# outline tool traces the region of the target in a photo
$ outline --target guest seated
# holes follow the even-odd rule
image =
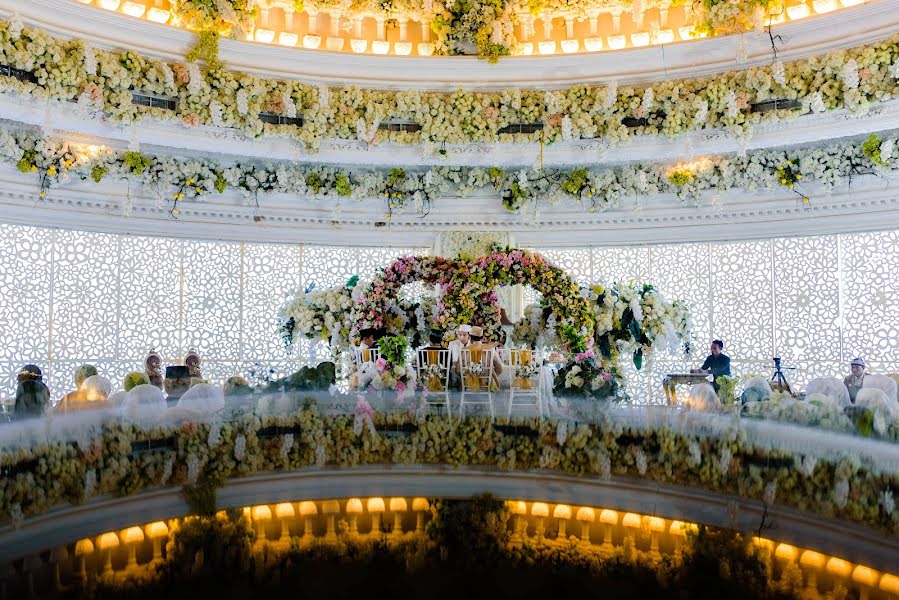
[[[223,393],[225,397],[249,395],[252,395],[253,390],[249,385],[247,379],[242,376],[231,376],[223,385]]]
[[[133,420],[148,419],[155,419],[161,417],[164,413],[167,407],[165,394],[158,388],[152,385],[137,385],[127,393],[122,405],[122,414],[126,417]]]
[[[481,327],[477,326],[472,326],[470,336],[472,340],[467,349],[474,351],[481,350],[488,353],[492,362],[493,375],[494,383],[499,384],[500,378],[503,372],[503,364],[501,359],[495,349],[495,343],[483,343],[483,331]]]
[[[719,387],[716,380],[721,375],[731,376],[730,362],[730,358],[723,354],[724,343],[720,340],[712,340],[710,347],[711,353],[700,368],[691,370],[691,373],[703,373],[713,375],[712,386],[717,394]]]
[[[77,368],[74,375],[75,385],[75,390],[65,395],[55,406],[54,412],[65,412],[70,409],[68,407],[85,401],[82,391],[82,385],[87,378],[99,374],[95,366],[88,364],[84,364]]]
[[[43,380],[40,368],[30,363],[21,369],[17,377],[18,381],[15,400],[14,412],[17,419],[23,419],[43,416],[49,405],[49,391]]]
[[[851,403],[855,404],[858,393],[864,386],[865,372],[866,365],[863,357],[855,357],[850,364],[850,374],[844,378],[843,382],[848,391]]]
[[[377,346],[377,340],[381,337],[383,337],[383,332],[374,328],[367,328],[360,331],[360,335],[361,341],[357,351],[357,361],[361,363],[372,361],[372,356],[369,350]]]
[[[59,404],[54,408],[54,413],[62,413],[109,408],[110,406],[107,400],[112,388],[111,382],[106,378],[99,375],[92,375],[82,382],[78,391],[67,394]]]
[[[452,363],[457,363],[461,353],[461,349],[467,347],[471,342],[470,333],[471,335],[472,327],[468,324],[461,324],[457,330],[457,339],[450,341],[448,345],[450,351]]]

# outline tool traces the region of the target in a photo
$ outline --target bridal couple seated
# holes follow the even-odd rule
[[[472,362],[478,362],[486,366],[489,360],[492,365],[491,387],[499,389],[504,367],[495,343],[483,343],[483,328],[464,324],[457,329],[457,339],[450,342],[449,347],[452,366],[450,379],[453,389],[461,389],[462,365],[462,351],[467,350],[471,352]]]

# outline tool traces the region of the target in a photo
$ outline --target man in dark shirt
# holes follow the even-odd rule
[[[710,349],[711,353],[705,360],[701,368],[697,370],[693,370],[693,372],[703,372],[713,375],[713,380],[712,384],[716,392],[718,391],[717,377],[724,375],[731,376],[730,363],[730,358],[723,353],[724,343],[720,340],[713,340]]]

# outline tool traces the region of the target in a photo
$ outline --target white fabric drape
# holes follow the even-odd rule
[[[897,399],[897,384],[893,379],[886,375],[872,374],[866,374],[864,378],[863,389],[868,388],[878,389],[884,392],[888,400],[892,400],[895,402]]]
[[[806,389],[806,397],[808,398],[816,394],[820,394],[829,397],[841,407],[845,407],[851,404],[848,390],[842,380],[838,378],[829,378],[823,377],[813,379],[808,385]]]
[[[688,403],[691,408],[699,410],[718,410],[721,406],[720,401],[713,387],[707,383],[701,383],[691,387]]]
[[[166,401],[166,397],[163,391],[156,387],[148,384],[143,384],[133,388],[126,396],[122,406],[122,414],[126,417],[133,420],[152,419],[162,416],[167,407]]]
[[[207,384],[198,384],[193,386],[178,400],[177,409],[188,411],[198,415],[211,414],[223,409],[225,404],[223,391],[218,387]]]

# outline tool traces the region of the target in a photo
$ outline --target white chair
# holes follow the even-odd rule
[[[451,354],[449,349],[423,349],[418,349],[418,359],[416,365],[418,380],[428,393],[424,398],[424,402],[427,407],[445,405],[448,415],[451,415],[449,386],[451,369]]]
[[[866,374],[864,378],[863,389],[868,388],[872,388],[879,389],[884,392],[888,400],[895,404],[897,397],[897,383],[890,377],[886,375],[872,374]]]
[[[508,401],[508,411],[507,416],[511,417],[512,409],[535,409],[537,417],[542,416],[542,399],[540,374],[541,362],[533,350],[523,350],[513,349],[508,352],[506,367],[510,374],[510,381]]]
[[[824,377],[820,378],[816,378],[810,381],[806,389],[806,397],[816,394],[821,394],[830,398],[834,401],[841,407],[851,406],[851,402],[848,390],[842,380],[838,378],[831,378]]]
[[[493,379],[493,349],[477,349],[473,350],[466,348],[461,350],[459,363],[460,365],[461,385],[460,415],[464,415],[464,410],[467,405],[479,406],[487,406],[491,417],[494,417],[494,395],[493,390],[496,385]]]
[[[370,362],[374,363],[379,359],[380,353],[379,349],[375,347],[368,348],[354,347],[354,358],[356,366],[360,366],[365,363]]]
[[[691,409],[711,411],[720,409],[721,406],[720,401],[713,387],[707,383],[701,383],[691,387],[688,403]]]

